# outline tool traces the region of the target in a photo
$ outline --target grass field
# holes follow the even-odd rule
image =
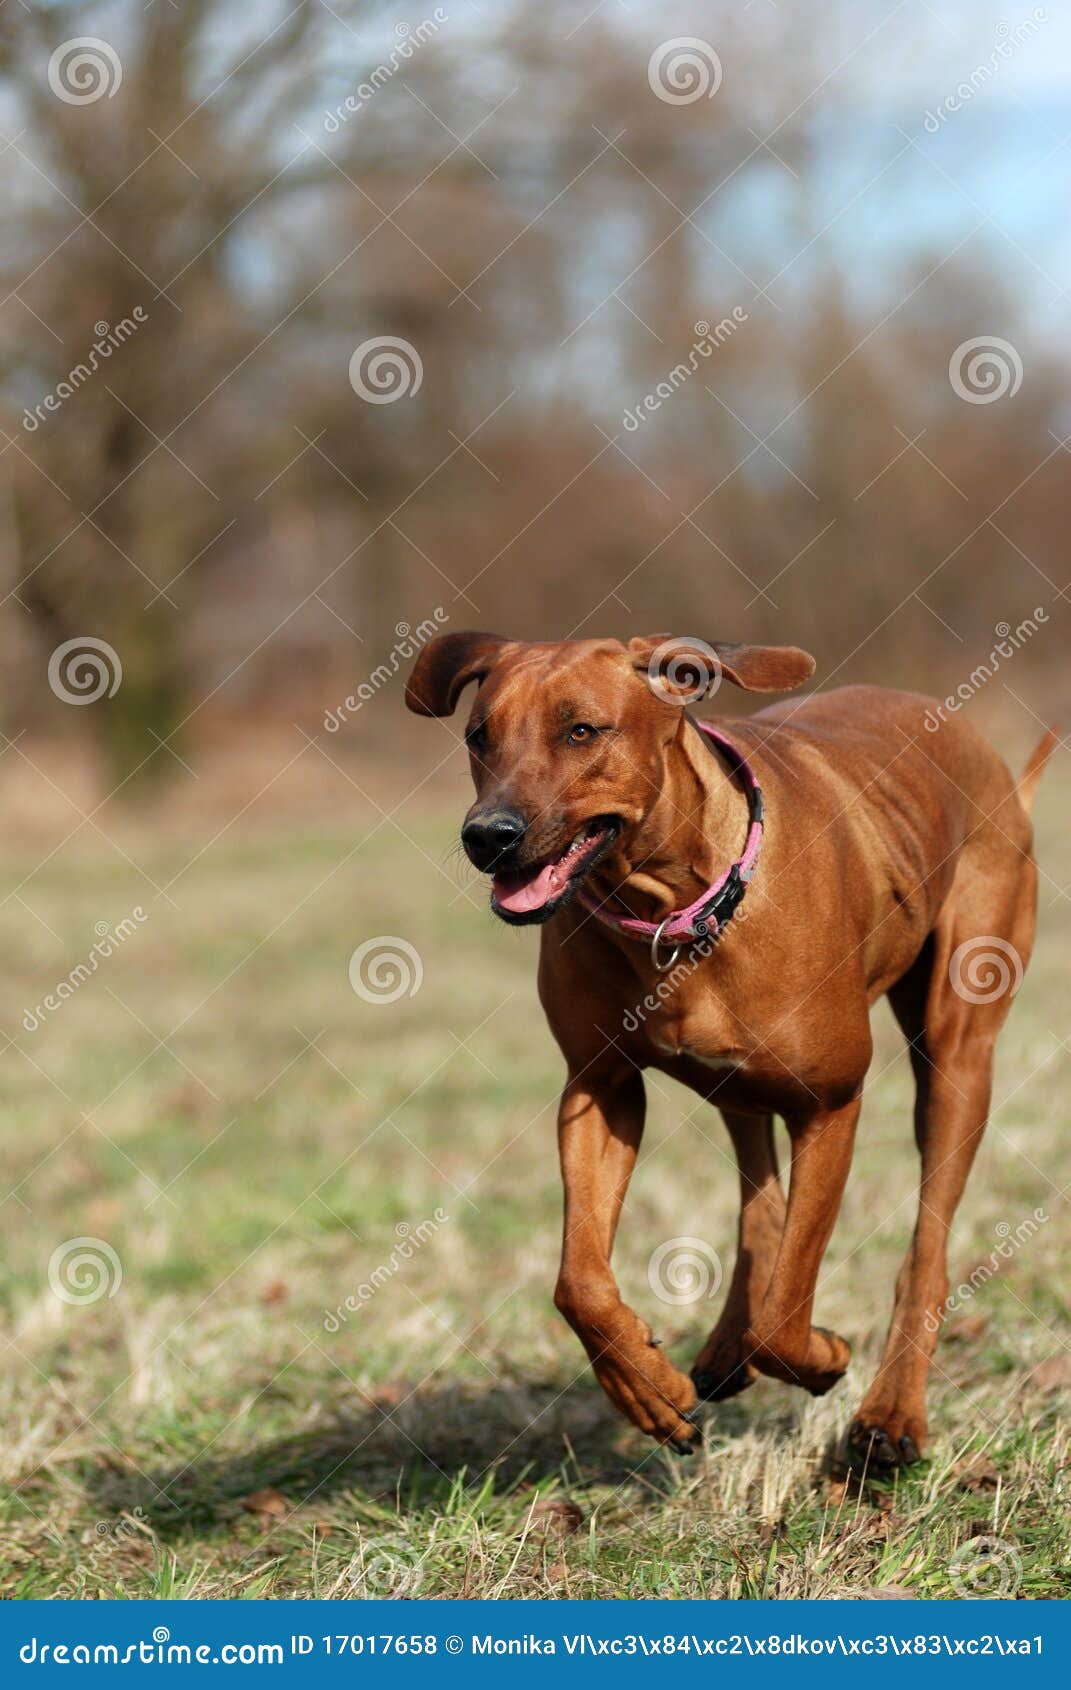
[[[560,1210],[553,1121],[561,1067],[534,997],[535,937],[498,927],[450,856],[459,805],[409,799],[394,825],[344,781],[345,801],[171,824],[109,810],[85,826],[58,801],[49,825],[7,841],[2,868],[0,1023],[5,1039],[2,1451],[0,1596],[572,1596],[850,1597],[881,1591],[942,1598],[973,1589],[1022,1598],[1071,1594],[1071,1332],[1065,1191],[1071,1181],[1067,967],[1070,927],[1066,754],[1059,755],[1042,790],[1038,813],[1043,882],[1039,947],[999,1048],[996,1112],[954,1231],[953,1276],[967,1272],[1037,1208],[1049,1217],[953,1319],[935,1359],[929,1459],[896,1481],[856,1484],[838,1466],[838,1443],[875,1363],[914,1209],[909,1070],[884,1006],[853,1177],[820,1283],[817,1316],[854,1342],[849,1379],[818,1403],[769,1381],[707,1416],[705,1452],[681,1463],[617,1420],[552,1305]],[[720,1120],[704,1105],[655,1075],[647,1137],[622,1225],[616,1263],[624,1290],[687,1367],[717,1305],[662,1306],[648,1288],[647,1261],[659,1242],[693,1233],[731,1264],[736,1185]],[[350,987],[353,949],[380,934],[415,945],[423,975],[415,995],[369,1003]],[[133,924],[114,954],[89,969],[91,947],[125,920]],[[81,962],[90,972],[52,1012],[44,999]],[[94,1266],[62,1247],[93,1239]]]

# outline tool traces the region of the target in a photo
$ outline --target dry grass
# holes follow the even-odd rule
[[[989,1254],[1001,1223],[1017,1224],[1040,1205],[1052,1218],[972,1300],[937,1352],[930,1459],[897,1482],[846,1486],[835,1474],[836,1445],[876,1359],[913,1210],[908,1068],[884,1009],[856,1166],[820,1286],[818,1316],[854,1340],[848,1381],[820,1403],[769,1382],[709,1415],[705,1453],[681,1464],[616,1419],[550,1302],[558,1250],[559,1196],[552,1122],[560,1066],[534,999],[534,938],[495,927],[446,862],[455,817],[414,797],[399,815],[405,836],[344,784],[347,802],[250,813],[201,853],[223,820],[164,825],[107,812],[48,857],[72,824],[60,816],[6,850],[0,919],[5,959],[0,1025],[15,1042],[6,1052],[3,1517],[0,1595],[422,1594],[452,1596],[845,1596],[889,1586],[936,1598],[956,1593],[955,1566],[984,1572],[980,1536],[1001,1540],[990,1575],[1023,1596],[1068,1594],[1068,1308],[1064,1189],[1071,1180],[1066,1034],[1067,800],[1056,765],[1039,806],[1045,882],[1039,950],[1000,1047],[996,1113],[954,1232],[957,1272]],[[662,1309],[646,1285],[654,1245],[691,1232],[731,1256],[735,1185],[720,1124],[711,1111],[656,1076],[648,1135],[618,1245],[621,1283],[686,1366],[711,1322],[713,1304]],[[372,934],[398,934],[417,944],[425,973],[419,994],[388,1005],[362,1003],[347,983],[350,952]],[[80,1306],[49,1290],[52,1252],[83,1234],[107,1242],[123,1265],[117,1293]],[[115,924],[140,904],[148,919],[38,1030],[26,1032],[22,1015],[89,953],[97,921]],[[335,1332],[324,1321],[438,1208],[448,1216]],[[583,1516],[531,1509],[545,1499],[568,1499]]]

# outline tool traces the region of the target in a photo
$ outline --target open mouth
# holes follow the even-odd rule
[[[600,815],[584,825],[559,857],[517,869],[501,870],[494,875],[492,885],[492,910],[508,922],[519,924],[543,921],[563,904],[612,843],[620,828],[620,818]]]

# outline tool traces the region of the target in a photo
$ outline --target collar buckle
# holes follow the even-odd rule
[[[693,930],[696,937],[707,937],[713,927],[715,933],[719,932],[732,918],[743,899],[748,885],[742,875],[739,863],[733,863],[724,883],[706,906],[698,913],[693,922]]]

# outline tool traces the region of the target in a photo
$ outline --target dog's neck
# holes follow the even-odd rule
[[[741,855],[747,831],[747,802],[742,786],[684,713],[666,752],[662,786],[658,798],[639,828],[629,832],[627,843],[611,851],[591,876],[591,890],[600,900],[612,898],[614,905],[641,919],[658,921],[693,902]]]

